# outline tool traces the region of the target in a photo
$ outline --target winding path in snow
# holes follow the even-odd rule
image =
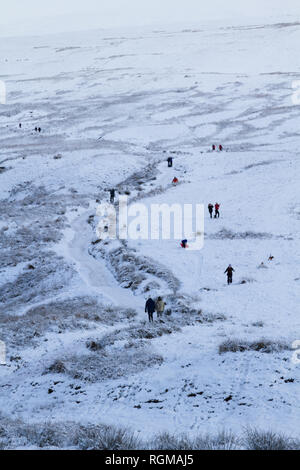
[[[144,299],[133,295],[131,291],[120,287],[103,260],[95,258],[89,254],[88,249],[92,236],[92,230],[87,220],[91,212],[90,208],[74,220],[67,232],[63,242],[64,248],[64,256],[73,262],[76,270],[83,281],[88,288],[95,293],[104,297],[105,301],[117,306],[134,309],[142,314],[144,310]]]
[[[95,294],[104,298],[104,302],[124,308],[130,308],[136,310],[140,319],[147,318],[144,312],[145,298],[142,296],[135,296],[130,289],[125,289],[121,287],[107,266],[104,260],[98,258],[96,259],[89,253],[89,249],[93,235],[91,225],[87,222],[91,213],[96,213],[96,207],[91,207],[83,212],[70,223],[70,228],[65,231],[65,236],[60,248],[60,254],[73,263],[77,272],[90,292]],[[137,181],[144,179],[149,180],[149,165],[133,174],[126,179],[126,186],[134,190]],[[153,190],[153,186],[149,186],[150,192],[142,193],[138,193],[134,201],[138,200],[151,196]],[[168,190],[170,186],[165,186],[164,191]],[[125,184],[124,182],[119,186]]]

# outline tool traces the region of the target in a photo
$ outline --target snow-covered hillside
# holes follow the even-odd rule
[[[37,423],[74,421],[81,424],[116,424],[129,427],[145,439],[163,431],[190,434],[231,430],[238,434],[247,426],[281,431],[299,438],[300,366],[292,362],[293,342],[300,339],[299,274],[300,198],[299,107],[293,97],[300,75],[297,59],[300,36],[300,22],[261,24],[250,26],[202,26],[198,28],[96,32],[4,40],[0,45],[0,78],[7,86],[7,104],[0,106],[0,186],[1,208],[0,235],[1,260],[0,271],[0,339],[7,344],[7,366],[0,366],[0,409],[6,419]],[[205,218],[205,242],[202,251],[181,250],[178,241],[98,241],[96,232],[98,203],[109,200],[108,190],[114,187],[132,202],[163,203],[221,203],[221,219]],[[149,326],[143,307],[148,296],[162,295],[171,314]],[[235,269],[233,285],[227,286],[224,271],[230,262]],[[224,145],[224,152],[211,152],[211,144]],[[167,168],[166,158],[173,155],[175,167]],[[16,439],[14,447],[29,446],[28,442]],[[175,187],[170,183],[176,175],[180,184]]]

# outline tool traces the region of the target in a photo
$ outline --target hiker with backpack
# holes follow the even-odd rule
[[[220,216],[220,211],[219,213],[220,205],[221,204],[217,203],[215,205],[215,213],[214,218],[219,218]]]
[[[172,181],[173,186],[176,186],[179,182],[178,178],[176,177],[174,177]]]
[[[233,272],[235,272],[234,268],[233,268],[230,263],[229,265],[225,271],[224,274],[227,274],[227,281],[228,285],[233,283],[232,282]]]
[[[145,306],[145,313],[148,313],[149,322],[153,322],[153,313],[154,313],[156,308],[154,300],[151,298],[149,298],[146,303]]]
[[[158,297],[156,304],[156,310],[158,319],[160,317],[161,317],[164,311],[165,307],[165,303],[162,299],[161,297]]]
[[[209,203],[208,205],[208,209],[210,216],[211,220],[213,217],[213,208],[214,208],[213,204]]]

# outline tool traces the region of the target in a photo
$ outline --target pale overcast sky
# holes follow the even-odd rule
[[[296,21],[300,18],[300,0],[151,0],[7,0],[0,0],[1,4],[0,13],[0,35],[31,33],[35,34],[94,28],[108,28],[118,26],[133,26],[138,25],[184,23],[200,23],[206,20],[214,20],[237,18],[248,20],[254,18],[273,16],[286,18],[287,14],[293,16]]]

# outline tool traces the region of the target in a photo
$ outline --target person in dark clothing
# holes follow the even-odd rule
[[[111,189],[110,192],[110,203],[113,204],[115,200],[115,189]]]
[[[19,124],[19,128],[21,129],[22,128],[22,124],[20,122]]]
[[[41,128],[39,126],[38,130],[39,134],[41,132]]]
[[[219,213],[220,205],[221,204],[216,203],[215,206],[215,213],[214,218],[219,218],[220,216],[220,211]]]
[[[219,151],[223,151],[223,146],[221,145],[219,145]]]
[[[235,272],[235,271],[231,265],[231,263],[225,271],[224,274],[227,274],[227,279],[228,285],[232,283],[232,280],[233,272]]]
[[[38,128],[36,126],[35,128],[35,132],[38,132]]]
[[[174,158],[170,157],[167,159],[168,165],[169,168],[173,166],[173,159]]]
[[[188,247],[187,243],[188,243],[187,239],[185,239],[181,241],[181,247],[183,248],[187,248]]]
[[[151,298],[149,298],[146,303],[145,306],[145,312],[148,313],[149,322],[153,322],[153,313],[155,312],[155,308],[156,308],[154,300]]]
[[[215,151],[216,149],[216,145],[212,145],[212,150]]]
[[[208,206],[208,210],[210,215],[211,220],[213,217],[213,208],[214,208],[213,204],[210,203]]]

